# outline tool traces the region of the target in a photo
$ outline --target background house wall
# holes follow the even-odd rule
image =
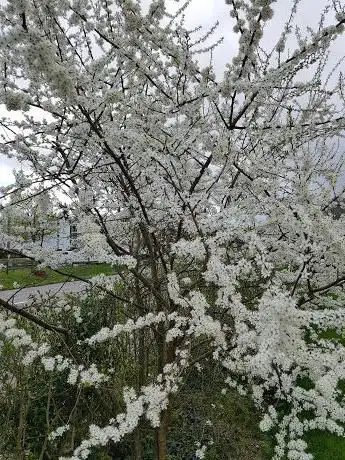
[[[77,230],[77,223],[68,219],[60,218],[57,225],[57,231],[44,237],[42,247],[47,248],[51,248],[60,251],[68,251],[74,249],[76,246],[76,241],[78,233]]]

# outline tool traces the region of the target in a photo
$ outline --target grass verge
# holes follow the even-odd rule
[[[306,435],[305,438],[308,443],[308,452],[312,453],[314,457],[314,460],[345,460],[345,439],[330,433],[318,430],[314,430]]]
[[[29,267],[13,269],[9,270],[8,274],[4,271],[0,271],[0,280],[1,290],[9,290],[14,289],[14,283],[17,283],[21,287],[37,286],[49,284],[58,283],[69,281],[73,281],[73,275],[74,275],[84,278],[90,278],[102,273],[106,275],[110,275],[114,273],[114,269],[108,264],[81,264],[83,265],[71,266],[63,266],[58,270],[65,272],[67,276],[59,274],[48,268],[44,269],[45,274],[44,278],[34,275],[35,267]]]

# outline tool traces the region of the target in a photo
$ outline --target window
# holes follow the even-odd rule
[[[75,224],[70,224],[70,250],[72,250],[76,248],[76,240],[78,235],[77,230],[77,225]]]

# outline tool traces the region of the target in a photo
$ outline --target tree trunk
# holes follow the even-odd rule
[[[19,416],[17,433],[16,446],[16,455],[18,460],[24,460],[25,456],[24,448],[25,442],[26,425],[28,408],[29,402],[28,394],[26,388],[26,381],[24,385],[20,392],[20,401]]]
[[[167,456],[167,446],[168,424],[168,410],[164,410],[166,411],[162,412],[160,425],[156,430],[156,456],[157,460],[166,460]]]
[[[133,460],[142,460],[143,458],[143,452],[141,436],[140,423],[139,421],[139,424],[136,429],[134,433],[134,440],[133,444],[134,444],[133,454],[132,456]]]
[[[156,456],[157,460],[167,460],[167,440],[170,424],[170,410],[168,405],[167,409],[162,412],[161,417],[161,421],[160,425],[156,430]],[[172,342],[167,345],[165,337],[165,332],[162,325],[158,325],[158,333],[156,334],[156,338],[158,349],[158,368],[159,372],[162,372],[165,365],[170,362],[174,361],[176,347],[174,343]]]
[[[137,386],[139,392],[145,381],[146,371],[145,348],[145,339],[143,330],[139,330],[134,336],[135,340],[136,355],[138,364],[138,379]],[[141,427],[142,423],[140,419],[138,425],[134,432],[133,446],[133,450],[131,458],[134,460],[142,460],[143,458],[142,436]],[[139,299],[139,295],[137,298]]]

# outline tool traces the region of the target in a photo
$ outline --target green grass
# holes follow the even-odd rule
[[[308,443],[308,451],[314,455],[314,460],[345,460],[345,439],[329,433],[317,430],[316,430],[306,434],[305,438]]]
[[[67,276],[59,274],[48,268],[43,269],[46,275],[43,279],[33,274],[34,267],[26,267],[24,268],[10,269],[8,274],[4,271],[0,271],[0,280],[1,290],[8,290],[13,289],[13,283],[18,283],[20,287],[33,286],[65,282],[74,280],[73,276]],[[114,269],[108,264],[84,264],[82,265],[61,267],[59,270],[70,275],[75,275],[84,278],[89,278],[102,273],[106,275],[110,275],[114,273]]]
[[[345,460],[345,438],[320,430],[314,430],[308,433],[303,437],[308,444],[308,452],[312,453],[314,457],[314,460]],[[318,336],[320,339],[337,341],[343,345],[345,345],[345,335],[343,332],[339,334],[336,330],[331,329],[318,332]],[[304,378],[298,383],[304,388],[309,389],[314,386],[309,384],[311,383],[308,378]],[[338,386],[344,395],[345,393],[345,381],[340,381]]]

